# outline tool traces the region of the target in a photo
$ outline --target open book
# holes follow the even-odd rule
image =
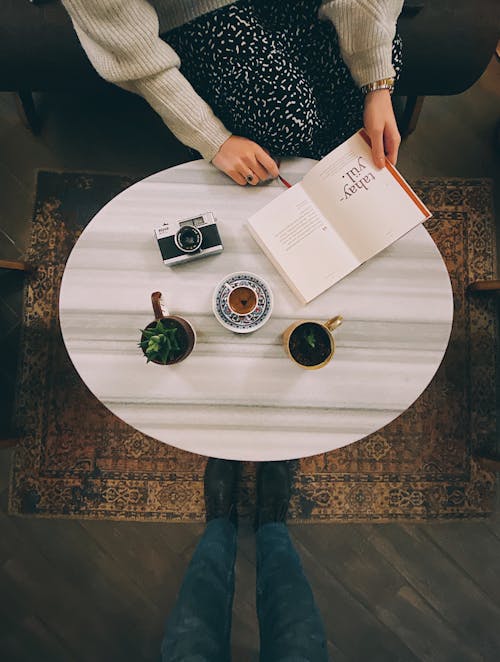
[[[395,168],[386,159],[386,167],[378,170],[373,163],[369,139],[365,131],[361,130],[314,165],[301,182],[289,188],[248,219],[248,226],[251,234],[291,288],[303,303],[307,303],[432,215]]]

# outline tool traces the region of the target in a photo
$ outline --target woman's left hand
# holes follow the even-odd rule
[[[371,142],[373,159],[376,165],[381,168],[385,166],[385,155],[392,164],[396,164],[401,138],[398,129],[395,117],[389,90],[382,89],[370,92],[365,96],[364,115],[364,127],[370,138]]]

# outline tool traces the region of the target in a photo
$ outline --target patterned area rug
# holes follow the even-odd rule
[[[295,463],[295,485],[290,518],[299,521],[377,521],[481,517],[491,512],[495,484],[493,475],[481,470],[470,456],[475,448],[495,445],[495,359],[496,320],[494,297],[466,296],[465,289],[470,281],[495,277],[495,257],[491,183],[487,180],[423,179],[412,184],[435,215],[426,226],[442,252],[452,278],[456,316],[451,341],[444,360],[433,382],[413,406],[385,428],[350,446]],[[24,435],[13,462],[9,505],[11,514],[108,519],[194,521],[203,519],[203,475],[206,459],[155,441],[118,420],[84,386],[65,352],[58,323],[58,293],[66,258],[84,226],[105,203],[132,182],[124,176],[63,174],[43,172],[39,174],[29,262],[40,266],[26,283],[24,319],[25,327],[18,381],[17,422]],[[240,512],[251,516],[255,465],[246,464],[244,470]]]

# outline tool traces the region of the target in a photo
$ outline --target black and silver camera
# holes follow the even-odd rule
[[[222,251],[223,247],[214,216],[212,212],[206,212],[200,215],[171,223],[168,222],[154,230],[164,264],[172,265],[218,253]]]

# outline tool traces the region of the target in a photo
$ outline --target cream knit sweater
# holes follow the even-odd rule
[[[81,43],[95,69],[105,79],[142,96],[158,113],[169,128],[180,141],[200,152],[205,159],[211,160],[231,134],[179,71],[180,61],[174,50],[158,36],[199,16],[230,3],[226,0],[63,0]],[[391,59],[391,52],[397,17],[401,11],[403,0],[332,0],[323,3],[320,12],[321,17],[332,21],[338,33],[342,55],[356,83],[361,85],[394,75]]]

